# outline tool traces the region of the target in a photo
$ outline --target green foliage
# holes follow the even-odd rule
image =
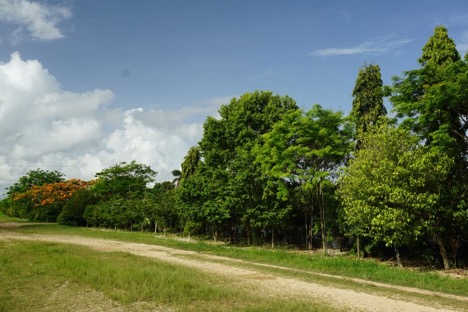
[[[132,161],[131,163],[122,162],[95,174],[98,179],[94,187],[94,191],[100,196],[104,197],[115,195],[126,196],[131,193],[137,193],[142,194],[145,190],[150,182],[153,182],[157,172],[153,171],[149,166]]]
[[[19,193],[23,193],[29,190],[34,186],[41,186],[46,184],[65,181],[63,173],[56,171],[51,171],[39,169],[29,171],[26,175],[19,178],[19,181],[15,183],[11,186],[7,188],[7,194],[10,198],[15,194]]]
[[[431,37],[422,49],[423,53],[421,57],[418,61],[424,67],[440,66],[443,67],[450,65],[460,60],[460,56],[457,50],[454,42],[448,35],[447,29],[443,25],[435,27],[433,36]]]
[[[239,228],[249,229],[252,225],[245,209],[255,210],[261,206],[266,206],[262,201],[262,184],[260,168],[254,163],[255,157],[252,153],[252,148],[263,139],[261,135],[269,131],[276,122],[289,111],[297,109],[295,102],[288,97],[283,97],[267,92],[247,93],[238,98],[233,98],[228,105],[224,105],[219,109],[220,119],[208,117],[204,125],[204,134],[198,147],[203,162],[196,164],[197,170],[184,180],[180,194],[183,219],[205,224],[215,237],[221,231],[229,232],[231,241],[237,240],[236,236]],[[191,155],[186,164],[191,163],[191,169],[197,161],[197,150],[193,150]],[[269,202],[267,207],[272,207]]]
[[[434,210],[431,216],[433,226],[432,231],[439,245],[445,268],[450,268],[445,245],[450,243],[452,255],[455,263],[458,246],[461,239],[468,235],[466,219],[458,217],[468,215],[468,199],[466,190],[468,186],[468,105],[468,65],[466,61],[461,60],[454,43],[448,36],[447,31],[444,27],[439,26],[435,28],[434,34],[423,48],[423,55],[419,60],[422,68],[405,72],[404,77],[394,77],[393,95],[391,99],[397,113],[397,117],[402,118],[402,126],[413,131],[433,152],[441,157],[448,157],[454,160],[453,165],[444,177],[441,177],[439,184],[444,186],[440,189],[441,194],[438,205],[441,209]]]
[[[350,125],[344,120],[342,113],[324,109],[319,105],[315,105],[312,109],[304,114],[301,110],[292,111],[274,125],[272,131],[264,135],[264,144],[256,146],[256,160],[260,165],[265,179],[264,198],[273,195],[279,200],[287,200],[298,193],[292,191],[292,186],[299,189],[308,208],[305,212],[312,215],[314,202],[319,208],[321,219],[321,228],[325,247],[326,235],[324,214],[325,203],[323,189],[332,190],[326,185],[332,185],[338,167],[344,163],[352,148],[352,131]],[[287,212],[279,210],[277,215],[285,217]]]
[[[339,192],[344,206],[345,220],[350,235],[369,237],[377,241],[381,241],[390,246],[398,246],[409,245],[431,230],[431,217],[440,200],[440,189],[439,180],[445,176],[449,170],[452,162],[449,158],[437,154],[426,147],[419,145],[418,138],[405,130],[384,123],[378,126],[371,127],[369,131],[362,136],[362,148],[356,152],[354,159],[350,161],[349,167],[345,168],[339,184]]]
[[[200,165],[201,157],[199,149],[195,146],[194,146],[189,149],[188,154],[184,157],[184,161],[181,165],[182,172],[181,173],[181,183],[182,183],[196,172],[199,165]]]
[[[75,192],[73,195],[66,203],[57,219],[57,222],[62,225],[77,226],[83,226],[87,224],[84,214],[87,206],[96,204],[98,200],[94,193],[89,190],[85,189]]]
[[[377,65],[367,65],[362,67],[359,71],[355,86],[353,92],[353,101],[351,114],[356,124],[356,128],[358,132],[365,132],[368,126],[376,123],[380,117],[384,116],[388,113],[383,102],[383,94],[384,96],[383,83],[381,78],[380,67]]]

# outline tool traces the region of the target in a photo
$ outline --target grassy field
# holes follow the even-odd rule
[[[225,278],[215,277],[179,266],[122,253],[99,253],[83,247],[39,242],[0,242],[0,279],[2,283],[0,294],[0,311],[57,311],[120,310],[143,311],[164,310],[199,311],[332,311],[324,305],[303,300],[278,300],[255,295],[257,290],[242,287]]]
[[[165,310],[186,311],[330,311],[324,302],[312,302],[303,298],[284,300],[271,298],[232,279],[211,275],[188,268],[124,253],[102,253],[83,247],[41,242],[0,241],[0,279],[2,286],[0,293],[0,311],[71,311],[73,306],[73,311],[80,311],[77,306],[85,306],[81,311],[86,311],[86,305],[101,304],[105,310],[128,311]],[[431,272],[420,272],[396,268],[371,260],[364,261],[345,256],[325,257],[319,254],[301,253],[288,250],[271,250],[260,248],[239,248],[199,241],[188,241],[145,233],[134,233],[59,226],[55,224],[38,224],[0,230],[26,233],[83,236],[158,245],[200,252],[200,257],[204,255],[217,255],[247,261],[236,265],[253,268],[274,274],[329,284],[352,288],[359,284],[351,281],[341,281],[302,272],[317,272],[417,288],[465,296],[468,292],[468,280],[444,276]],[[0,216],[0,222],[13,220]],[[270,265],[280,266],[285,269],[274,268]],[[422,300],[429,299],[423,296]]]

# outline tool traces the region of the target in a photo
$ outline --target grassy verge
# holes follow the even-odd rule
[[[159,236],[155,237],[150,233],[110,231],[104,231],[93,229],[66,227],[50,224],[22,226],[13,230],[29,233],[44,233],[86,236],[159,245],[186,250],[191,250],[209,254],[224,256],[237,259],[281,266],[290,268],[331,274],[354,278],[359,278],[396,285],[407,286],[465,296],[468,292],[468,283],[466,279],[458,279],[439,275],[432,272],[420,272],[400,269],[383,264],[373,260],[358,260],[347,256],[328,257],[318,254],[299,253],[287,250],[270,250],[262,248],[244,248],[213,244],[201,241],[189,242]]]
[[[84,247],[40,242],[0,242],[0,278],[2,285],[0,292],[0,311],[85,311],[89,310],[138,311],[170,310],[185,311],[331,311],[332,309],[323,304],[300,299],[270,298],[257,294],[258,290],[237,284],[236,280],[214,276],[167,263],[123,253],[104,253],[96,252]]]

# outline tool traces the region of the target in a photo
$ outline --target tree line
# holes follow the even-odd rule
[[[7,197],[1,201],[1,209],[6,214],[38,221],[57,221],[61,224],[159,232],[167,231],[189,235],[202,235],[217,240],[226,240],[233,244],[288,244],[310,249],[320,246],[326,254],[330,246],[352,249],[357,255],[382,255],[392,251],[401,266],[401,251],[408,255],[417,253],[435,266],[439,262],[445,269],[465,265],[468,240],[468,53],[462,60],[445,27],[438,26],[423,48],[419,60],[420,68],[406,71],[389,86],[383,86],[379,65],[365,64],[359,71],[353,93],[352,111],[348,116],[316,104],[309,110],[300,109],[292,98],[261,90],[245,94],[220,107],[218,118],[207,117],[202,139],[188,151],[179,170],[173,170],[174,180],[155,184],[156,173],[149,166],[132,161],[119,163],[96,174],[94,181],[65,180],[62,173],[55,171],[32,170],[7,189]],[[395,117],[388,117],[384,97],[389,97]]]

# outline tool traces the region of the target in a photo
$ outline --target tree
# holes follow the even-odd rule
[[[19,178],[18,182],[7,188],[8,203],[9,207],[5,211],[12,216],[30,219],[34,219],[34,205],[28,193],[33,187],[39,187],[45,184],[60,182],[64,181],[64,174],[57,171],[45,171],[41,169],[30,170],[26,175]]]
[[[447,29],[443,26],[440,25],[435,27],[433,36],[431,36],[425,45],[422,50],[423,54],[418,60],[422,67],[445,67],[450,65],[460,60],[460,56],[456,48],[455,42],[449,37]]]
[[[221,231],[229,233],[231,242],[237,241],[241,226],[245,229],[251,227],[248,218],[244,218],[246,207],[257,207],[262,199],[262,190],[259,167],[254,164],[254,157],[251,151],[254,145],[262,139],[261,135],[269,131],[275,122],[281,119],[284,114],[290,110],[297,108],[296,104],[291,98],[274,95],[270,92],[262,92],[256,91],[231,100],[229,104],[221,106],[219,113],[221,118],[208,117],[204,124],[204,134],[198,145],[202,161],[197,167],[196,173],[192,174],[190,178],[183,182],[183,189],[180,194],[183,208],[194,212],[194,219],[202,223],[207,222],[206,228],[211,228],[213,236]]]
[[[13,201],[26,199],[32,204],[32,208],[30,212],[29,219],[36,221],[42,221],[55,222],[62,209],[67,202],[73,195],[76,192],[80,190],[87,189],[92,183],[75,179],[65,181],[45,184],[39,186],[35,185],[27,191],[22,193],[16,193],[13,197]]]
[[[377,65],[364,65],[359,71],[355,86],[352,95],[353,95],[353,99],[351,115],[355,120],[357,132],[366,132],[368,126],[376,123],[380,117],[385,116],[387,113],[383,100],[383,83],[381,78],[380,67]]]
[[[200,151],[198,147],[194,146],[189,149],[189,150],[187,154],[184,158],[184,160],[181,166],[182,171],[181,176],[181,183],[182,183],[196,172],[199,165],[200,165],[201,159]]]
[[[57,218],[57,222],[62,225],[75,226],[83,226],[87,225],[86,219],[84,216],[87,206],[93,205],[97,204],[98,198],[94,196],[93,192],[86,188],[85,189],[77,190],[65,204],[61,212]]]
[[[182,173],[180,170],[176,169],[174,170],[172,170],[171,173],[172,174],[174,178],[172,182],[175,186],[175,187],[179,187],[180,186]]]
[[[124,197],[132,193],[137,193],[141,195],[146,189],[148,184],[154,181],[157,172],[153,171],[149,166],[132,161],[131,163],[122,162],[104,170],[94,175],[98,178],[94,187],[94,191],[105,198],[114,195],[119,195]]]
[[[34,186],[41,186],[45,184],[59,182],[64,181],[64,174],[60,172],[56,171],[51,171],[45,170],[39,169],[29,171],[25,176],[20,177],[18,182],[15,183],[11,186],[7,188],[7,195],[12,195],[16,193],[21,193],[25,192],[29,190]]]
[[[451,170],[439,182],[443,195],[440,199],[439,205],[440,209],[434,211],[434,238],[438,243],[441,255],[446,269],[450,267],[446,245],[450,245],[452,249],[452,255],[455,261],[459,243],[467,231],[468,200],[466,190],[468,186],[468,139],[466,134],[468,129],[468,64],[460,58],[453,40],[449,38],[445,27],[438,26],[431,37],[423,48],[423,53],[419,61],[422,68],[405,72],[403,77],[395,77],[391,100],[397,113],[397,117],[402,119],[402,126],[413,131],[417,134],[424,143],[436,153],[449,157],[454,160]]]
[[[176,209],[176,190],[174,184],[167,181],[162,183],[156,183],[150,191],[146,192],[144,200],[144,204],[146,205],[148,213],[146,214],[149,220],[154,221],[154,228],[155,234],[161,228],[165,233],[167,229],[176,228],[179,226],[178,217],[178,212]]]
[[[351,235],[371,238],[376,241],[380,241],[395,249],[398,265],[401,266],[399,247],[406,245],[410,245],[420,238],[430,230],[433,210],[437,208],[440,197],[440,190],[438,186],[438,180],[446,175],[451,165],[451,160],[447,157],[442,157],[429,148],[419,145],[419,139],[408,131],[384,124],[372,126],[368,132],[362,135],[362,148],[356,152],[355,157],[344,171],[340,179],[339,192],[344,207],[345,221]]]
[[[327,250],[327,232],[325,224],[325,199],[324,190],[328,184],[332,184],[339,166],[343,164],[352,147],[351,137],[353,130],[346,124],[341,112],[335,112],[324,109],[319,105],[315,105],[312,109],[304,114],[301,109],[290,113],[274,125],[272,130],[264,136],[264,144],[256,150],[257,154],[257,162],[261,164],[262,171],[266,177],[265,189],[264,194],[275,192],[278,199],[285,200],[291,196],[289,190],[291,184],[295,184],[302,192],[310,210],[308,211],[312,218],[314,205],[319,208],[323,247],[325,254]],[[313,221],[307,224],[310,232],[313,226]]]

